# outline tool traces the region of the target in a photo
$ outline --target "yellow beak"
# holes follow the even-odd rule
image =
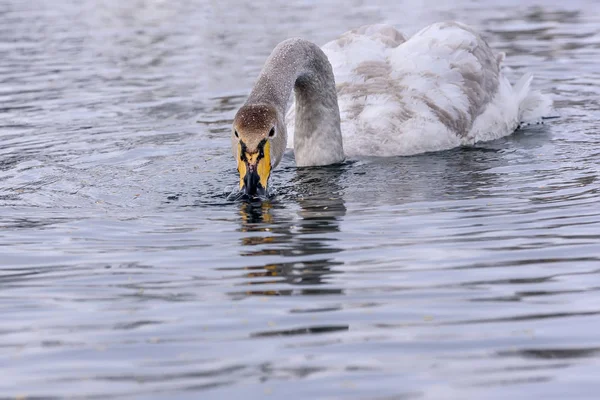
[[[270,144],[268,140],[264,139],[258,146],[257,152],[252,153],[248,153],[245,145],[240,141],[238,148],[238,169],[240,176],[240,190],[250,196],[267,196],[267,187],[271,169],[270,150]]]

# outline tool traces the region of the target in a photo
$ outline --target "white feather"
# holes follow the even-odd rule
[[[533,78],[526,74],[513,88],[499,68],[505,54],[494,54],[482,37],[468,27],[457,22],[443,22],[426,27],[408,40],[391,26],[381,24],[362,27],[347,33],[322,47],[332,66],[336,81],[344,150],[348,157],[378,155],[382,156],[405,155],[441,150],[476,142],[496,139],[513,133],[522,121],[533,122],[548,114],[551,107],[551,99],[529,88]],[[294,146],[294,106],[287,114],[288,146]]]

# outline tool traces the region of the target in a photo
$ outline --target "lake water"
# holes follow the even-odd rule
[[[0,7],[0,398],[191,399],[285,398],[294,399],[596,399],[600,390],[600,66],[600,9],[595,1],[457,1],[318,0],[273,3],[269,1],[103,0],[4,0]],[[507,52],[507,75],[514,81],[527,70],[536,73],[534,86],[552,95],[559,119],[496,141],[440,153],[385,159],[362,159],[327,168],[296,169],[291,154],[273,174],[274,200],[258,205],[228,202],[225,196],[238,182],[229,142],[230,123],[272,48],[285,37],[300,36],[322,44],[349,29],[368,23],[387,22],[410,34],[433,21],[459,19],[482,31],[494,49]]]

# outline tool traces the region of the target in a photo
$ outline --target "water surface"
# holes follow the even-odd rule
[[[599,205],[600,117],[600,13],[595,0],[530,3],[526,1],[352,1],[342,7],[339,1],[271,2],[156,0],[116,1],[7,1],[0,3],[0,289],[0,398],[208,398],[229,399],[262,397],[388,399],[593,399],[600,389],[600,209]],[[481,30],[495,50],[507,52],[507,75],[514,81],[524,72],[535,72],[534,86],[552,95],[560,118],[542,127],[529,128],[507,138],[462,149],[410,157],[352,160],[340,166],[298,169],[288,154],[271,179],[277,194],[271,201],[256,205],[228,202],[225,195],[238,181],[228,135],[233,114],[243,102],[272,47],[287,37],[301,36],[322,44],[346,30],[368,23],[387,22],[410,34],[433,21],[457,18]]]

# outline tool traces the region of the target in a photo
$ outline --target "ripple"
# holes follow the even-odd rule
[[[61,1],[30,7],[20,0],[0,3],[0,299],[3,376],[0,391],[5,398],[233,398],[252,397],[408,399],[485,398],[593,398],[597,392],[599,256],[599,132],[598,13],[592,0],[532,6],[513,0],[504,3],[459,1],[433,6],[412,1],[395,4],[378,0],[341,7],[338,1],[273,4],[264,1],[202,4],[188,1]],[[512,82],[525,72],[535,73],[534,87],[554,96],[557,117],[540,126],[528,126],[503,139],[439,153],[381,159],[367,157],[324,168],[295,168],[293,152],[287,152],[271,179],[271,196],[259,202],[230,201],[227,197],[239,183],[229,138],[233,115],[243,103],[270,50],[282,39],[298,35],[322,44],[349,28],[388,20],[410,34],[433,20],[460,19],[482,30],[495,49],[507,52],[505,72]]]

